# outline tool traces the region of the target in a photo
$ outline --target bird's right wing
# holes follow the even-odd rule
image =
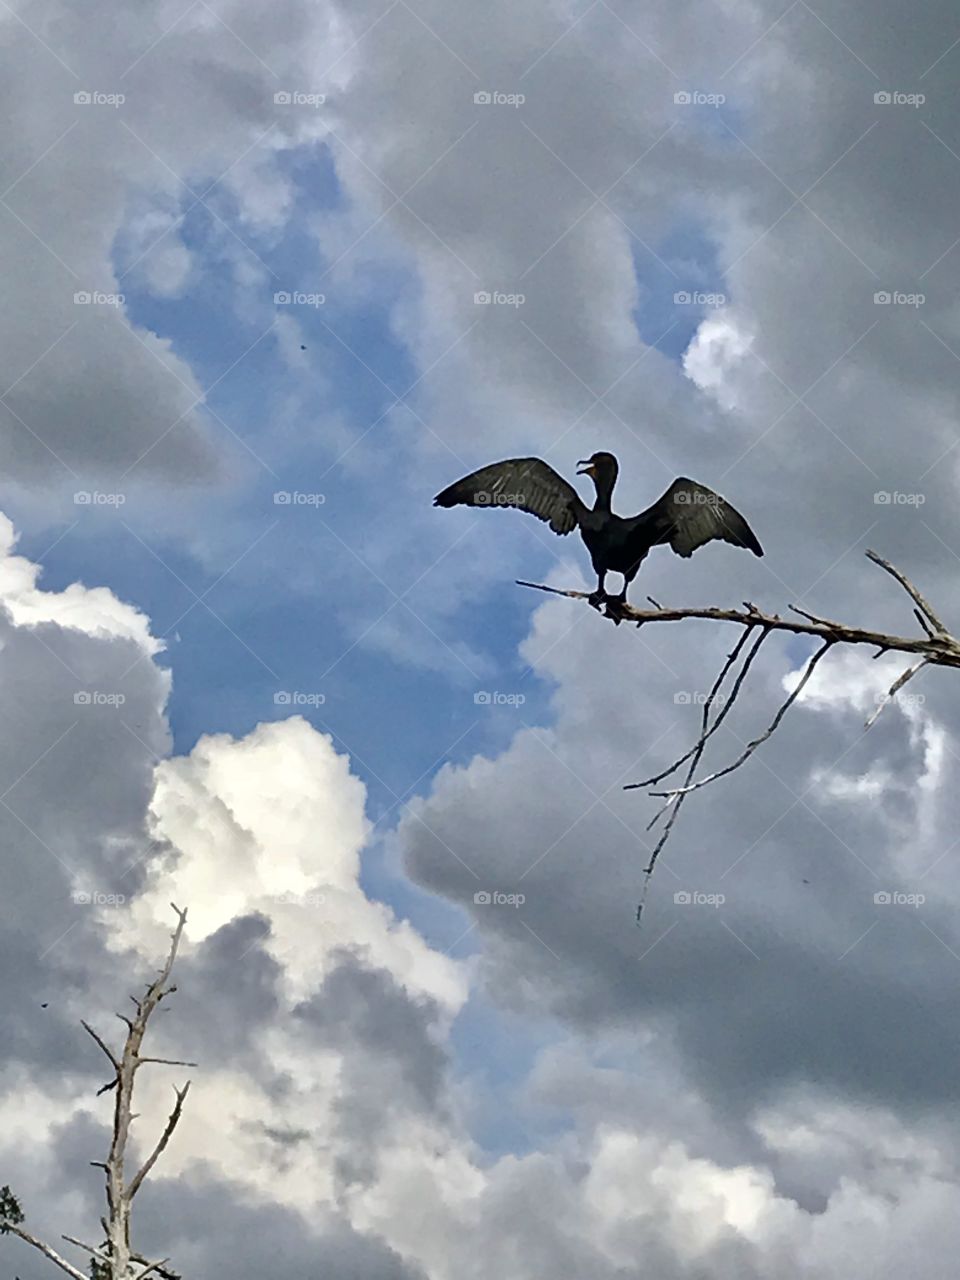
[[[546,522],[556,534],[565,535],[577,527],[581,516],[587,509],[574,488],[550,466],[539,458],[519,458],[506,460],[486,466],[455,482],[435,497],[434,505],[445,507],[464,505],[479,507],[513,507],[533,515]]]
[[[752,551],[757,556],[763,556],[762,547],[744,517],[727,501],[710,489],[685,477],[679,477],[666,491],[657,502],[637,519],[643,529],[651,534],[653,543],[668,543],[679,556],[688,557],[699,547],[716,538]]]

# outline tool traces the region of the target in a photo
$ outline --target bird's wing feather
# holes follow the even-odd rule
[[[462,504],[477,507],[513,507],[533,515],[545,522],[558,534],[565,535],[577,527],[581,515],[586,509],[575,489],[545,462],[537,458],[516,458],[488,465],[455,482],[436,496],[434,505],[449,507]]]
[[[679,477],[651,507],[637,519],[652,534],[654,543],[668,543],[677,554],[687,558],[698,548],[711,540],[718,539],[751,550],[757,556],[763,556],[762,547],[742,515],[728,502],[710,489],[684,477]]]

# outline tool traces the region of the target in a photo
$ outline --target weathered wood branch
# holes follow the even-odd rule
[[[730,623],[744,628],[735,649],[729,654],[704,704],[700,733],[692,747],[661,772],[641,782],[626,784],[625,790],[648,788],[661,782],[689,761],[689,766],[681,786],[647,793],[666,801],[648,825],[648,831],[669,811],[669,818],[645,868],[643,894],[636,914],[639,920],[653,868],[674,827],[681,805],[688,795],[736,771],[771,737],[810,679],[822,658],[837,645],[866,645],[875,649],[874,658],[889,652],[904,653],[918,658],[896,678],[863,728],[870,729],[887,703],[893,700],[905,684],[927,666],[960,667],[960,640],[953,636],[935,610],[906,575],[875,552],[868,550],[865,555],[894,579],[911,598],[913,614],[924,633],[920,636],[901,636],[824,618],[790,604],[789,609],[796,618],[765,612],[747,600],[741,609],[710,607],[665,608],[649,597],[653,609],[642,609],[610,599],[597,602],[592,592],[560,589],[526,581],[519,585],[575,599],[584,599],[615,623],[632,622],[638,627],[651,623],[675,622],[693,619]],[[708,741],[719,728],[737,700],[746,677],[764,641],[776,631],[818,639],[822,644],[809,660],[796,686],[779,708],[768,728],[750,742],[732,762],[699,779],[694,777]],[[748,638],[759,627],[760,631],[735,677],[729,698],[722,695],[723,685],[736,666]],[[711,721],[711,714],[718,704],[720,708]]]
[[[177,1273],[168,1268],[168,1258],[151,1262],[130,1247],[130,1220],[133,1199],[165,1149],[180,1120],[190,1082],[175,1090],[176,1102],[162,1132],[149,1156],[128,1184],[124,1173],[131,1122],[137,1117],[132,1105],[136,1073],[146,1063],[181,1066],[197,1065],[185,1061],[146,1056],[140,1052],[150,1018],[162,1000],[177,989],[169,982],[188,914],[171,903],[177,919],[166,961],[142,998],[131,997],[137,1013],[133,1019],[118,1014],[128,1029],[121,1054],[117,1055],[88,1023],[81,1024],[105,1055],[115,1071],[113,1078],[97,1092],[115,1091],[112,1139],[106,1160],[89,1162],[104,1170],[108,1213],[101,1221],[106,1240],[97,1248],[65,1234],[62,1239],[87,1253],[97,1274],[113,1280],[142,1280],[146,1276],[159,1276],[163,1280],[179,1280]],[[52,1247],[22,1228],[23,1214],[16,1199],[5,1187],[0,1196],[0,1234],[14,1234],[37,1249],[62,1270],[77,1280],[88,1280],[88,1276],[61,1257]]]
[[[617,625],[622,622],[632,622],[639,627],[649,623],[660,623],[696,619],[724,622],[742,626],[763,626],[772,631],[782,631],[848,645],[867,645],[881,650],[915,654],[928,659],[931,665],[960,667],[960,641],[949,633],[937,618],[932,635],[917,637],[900,636],[817,617],[793,606],[789,608],[809,621],[800,621],[774,613],[766,613],[750,602],[745,602],[742,609],[714,607],[696,607],[640,609],[630,604],[620,605],[609,599],[594,606]],[[590,600],[591,593],[518,580],[517,585],[575,599]],[[867,552],[868,557],[905,584],[905,577],[874,552]],[[922,611],[931,620],[937,617],[924,600]],[[914,599],[922,599],[910,583],[904,586]]]
[[[179,1121],[182,1111],[182,1107],[190,1086],[190,1081],[181,1089],[175,1089],[176,1102],[162,1134],[153,1151],[130,1183],[127,1192],[128,1199],[131,1201],[168,1143]]]
[[[57,1267],[75,1280],[90,1280],[87,1275],[71,1264],[49,1245],[20,1226],[11,1224],[5,1224],[5,1230],[21,1239],[35,1248]]]

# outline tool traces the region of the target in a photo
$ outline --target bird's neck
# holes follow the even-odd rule
[[[593,510],[599,513],[610,513],[613,489],[616,482],[616,476],[606,476],[595,479],[596,498]]]

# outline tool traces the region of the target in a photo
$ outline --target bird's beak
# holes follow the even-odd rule
[[[577,474],[580,475],[588,475],[593,476],[594,472],[594,465],[591,460],[583,460],[578,462],[577,467],[578,467]]]

